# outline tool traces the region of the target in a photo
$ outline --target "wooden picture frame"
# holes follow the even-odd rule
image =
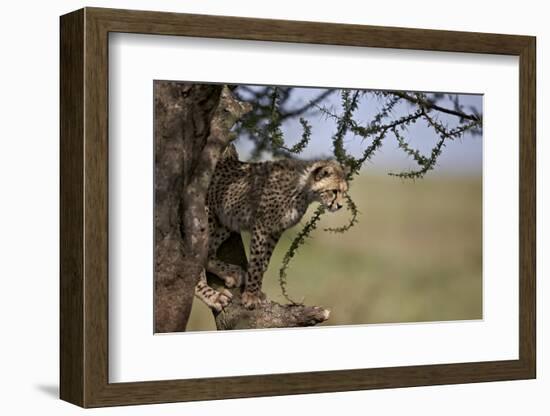
[[[60,395],[62,399],[83,407],[91,407],[342,391],[536,378],[535,278],[536,226],[535,129],[536,125],[535,66],[535,37],[523,36],[411,29],[214,16],[91,8],[86,8],[62,16],[60,21],[61,107],[61,159],[60,336]],[[114,32],[321,44],[509,55],[519,56],[520,181],[519,324],[519,360],[513,360],[280,374],[122,383],[109,383],[108,374],[108,47],[109,32]]]

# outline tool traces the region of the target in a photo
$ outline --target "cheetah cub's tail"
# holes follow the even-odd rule
[[[230,143],[225,149],[221,156],[220,160],[237,160],[238,162],[238,154],[234,145],[235,144]]]

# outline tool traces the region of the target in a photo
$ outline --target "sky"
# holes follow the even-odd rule
[[[435,168],[429,175],[480,175],[482,170],[482,135],[473,135],[466,133],[462,138],[447,142]],[[371,160],[364,165],[364,169],[376,173],[398,172],[418,169],[416,163],[399,148],[393,135],[387,135],[382,146]],[[336,122],[317,112],[306,116],[312,128],[312,138],[308,146],[301,155],[305,159],[332,156],[332,144],[331,137],[336,129]],[[424,155],[428,155],[438,138],[434,130],[424,122],[419,122],[409,127],[403,134],[412,147],[419,149]],[[366,126],[383,103],[374,98],[362,100],[353,118]],[[315,88],[295,88],[289,105],[298,107],[304,104],[324,90]],[[302,128],[297,119],[282,124],[286,144],[290,146],[300,140],[302,133]],[[466,94],[459,94],[459,100],[467,112],[470,107],[475,108],[477,112],[482,113],[482,95]],[[365,142],[349,133],[345,139],[345,147],[354,155],[359,155],[371,142]],[[323,105],[338,114],[341,110],[341,99],[337,92],[327,98]],[[251,143],[242,137],[235,142],[242,158],[246,159],[250,152]],[[398,118],[410,112],[412,108],[404,102],[394,108],[393,117]],[[439,114],[439,120],[450,127],[455,125],[457,117]],[[452,108],[451,102],[447,98],[438,104]]]

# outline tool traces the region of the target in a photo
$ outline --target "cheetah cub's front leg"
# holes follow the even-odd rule
[[[266,301],[266,297],[261,290],[263,276],[267,268],[273,251],[280,237],[280,233],[272,232],[270,233],[261,226],[257,226],[253,229],[250,247],[250,253],[244,288],[242,295],[242,302],[245,307],[249,309],[253,309],[258,305]]]

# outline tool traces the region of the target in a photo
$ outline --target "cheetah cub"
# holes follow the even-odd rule
[[[331,160],[306,161],[289,159],[255,163],[247,163],[239,161],[234,146],[230,145],[225,151],[215,170],[207,196],[207,205],[209,221],[209,251],[206,269],[223,279],[227,288],[242,286],[242,302],[246,308],[252,309],[265,300],[265,295],[261,290],[263,275],[267,268],[273,251],[282,233],[299,222],[312,202],[319,202],[332,212],[339,210],[344,205],[344,196],[348,189],[346,178],[347,173],[338,162]],[[217,249],[229,236],[232,232],[251,231],[251,240],[247,271],[243,270],[238,266],[222,262],[216,258]],[[219,292],[207,286],[205,273],[203,273],[195,291],[196,296],[218,312],[231,301],[231,294],[227,289]]]

